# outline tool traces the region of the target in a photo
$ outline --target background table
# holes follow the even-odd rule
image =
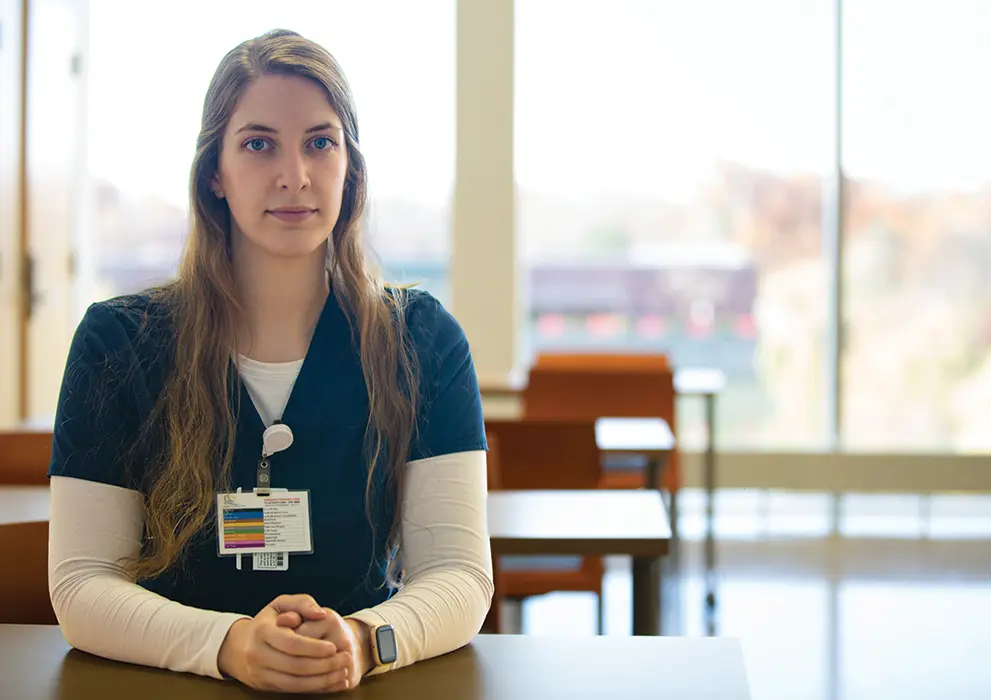
[[[356,691],[336,696],[355,700],[420,699],[483,700],[543,700],[547,698],[663,698],[667,700],[750,700],[741,648],[736,640],[628,637],[589,637],[571,638],[483,635],[461,650],[377,677],[365,679]],[[0,695],[13,700],[107,700],[126,697],[144,700],[223,700],[239,698],[316,697],[252,692],[234,681],[223,681],[112,662],[69,649],[58,627],[0,625]]]
[[[675,438],[667,422],[660,418],[633,418],[603,417],[595,421],[596,443],[605,456],[617,458],[642,458],[646,460],[644,483],[649,488],[660,488],[662,483],[661,474],[671,453],[675,447]]]
[[[594,556],[628,555],[633,558],[633,631],[635,635],[657,635],[662,633],[662,583],[660,558],[668,554],[671,532],[660,493],[652,489],[637,490],[551,491],[502,491],[489,493],[488,522],[493,556],[560,555]]]
[[[49,520],[49,508],[50,490],[48,486],[5,486],[0,486],[0,525],[13,523],[36,522],[45,522]]]

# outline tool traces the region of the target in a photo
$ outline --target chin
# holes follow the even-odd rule
[[[326,238],[316,243],[311,242],[307,243],[302,241],[288,245],[270,245],[264,246],[266,252],[275,257],[284,259],[303,258],[309,258],[315,255],[324,255]]]
[[[255,245],[271,256],[284,259],[297,258],[307,258],[319,254],[325,254],[325,247],[330,236],[322,231],[283,230],[274,232],[268,231],[254,241]]]
[[[244,227],[236,226],[231,234],[239,241],[240,245],[252,249],[257,253],[284,260],[299,258],[307,258],[317,255],[325,255],[332,228],[321,221],[308,222],[308,225],[282,225],[278,222],[268,221],[261,221],[246,231]]]

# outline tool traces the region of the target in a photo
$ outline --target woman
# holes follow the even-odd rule
[[[274,31],[239,45],[222,60],[208,89],[191,177],[192,228],[176,281],[147,292],[93,304],[80,323],[71,346],[58,405],[51,466],[50,593],[63,632],[72,646],[108,658],[217,677],[233,677],[252,687],[293,692],[335,691],[355,686],[366,673],[380,673],[460,648],[478,632],[493,596],[492,565],[485,519],[485,438],[478,387],[466,339],[458,323],[427,293],[385,286],[366,261],[360,233],[367,181],[350,89],[336,62],[324,49],[292,32]]]

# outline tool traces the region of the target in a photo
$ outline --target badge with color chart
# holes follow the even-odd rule
[[[218,551],[219,556],[231,556],[241,554],[275,553],[313,553],[309,495],[309,491],[274,491],[265,495],[254,493],[222,493],[217,495],[218,521],[217,525]]]

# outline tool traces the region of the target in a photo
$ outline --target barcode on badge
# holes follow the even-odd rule
[[[289,558],[288,553],[282,552],[265,552],[253,554],[253,570],[260,571],[286,571],[289,567]]]

